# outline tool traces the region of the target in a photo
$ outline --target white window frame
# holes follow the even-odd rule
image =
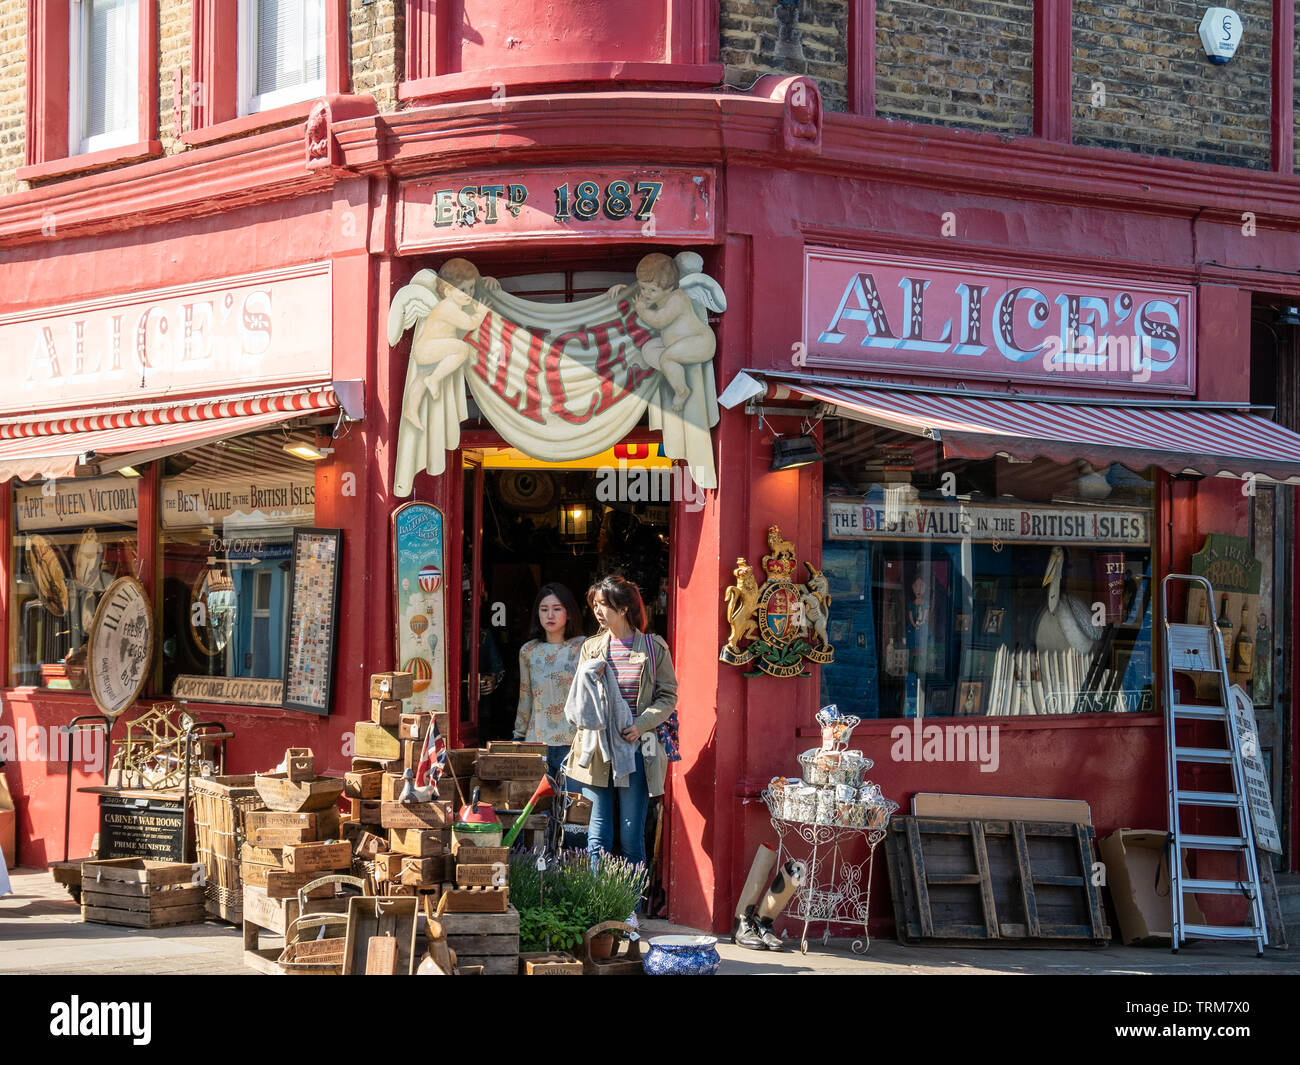
[[[325,62],[328,46],[324,32],[325,0],[317,0],[321,5],[322,34],[321,75],[318,79],[304,84],[257,95],[255,91],[256,79],[258,7],[259,0],[238,0],[238,86],[239,116],[246,116],[321,97],[326,94]]]
[[[128,105],[131,118],[123,128],[87,137],[83,135],[86,123],[86,89],[85,66],[89,54],[86,45],[90,5],[82,0],[71,0],[69,7],[69,155],[76,156],[135,143],[141,139],[139,127],[139,107]],[[139,95],[139,56],[140,34],[139,4],[151,0],[128,0],[126,15],[128,27],[127,90],[128,101],[137,100]]]

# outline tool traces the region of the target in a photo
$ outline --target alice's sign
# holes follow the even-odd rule
[[[1144,388],[1186,394],[1194,390],[1195,290],[1189,286],[1130,282],[1053,273],[1015,271],[811,248],[805,251],[804,348],[799,364],[949,376],[963,380],[985,378],[1110,389]]]
[[[135,525],[138,515],[138,480],[121,476],[110,476],[101,478],[56,480],[15,488],[14,511],[18,530],[23,531],[77,529],[89,526],[120,525]]]
[[[445,471],[446,452],[459,446],[460,423],[468,416],[467,389],[486,418],[510,445],[541,462],[568,462],[613,448],[648,414],[648,427],[661,432],[664,455],[685,462],[693,481],[701,488],[717,487],[710,430],[719,418],[713,364],[716,342],[708,314],[725,312],[726,300],[719,284],[703,272],[702,256],[686,250],[671,258],[659,252],[642,257],[633,284],[612,286],[605,294],[569,303],[544,303],[509,294],[464,258],[449,259],[437,270],[421,270],[393,298],[388,317],[388,341],[395,348],[407,330],[412,332],[398,436],[394,494],[408,497],[420,469],[436,477]]]
[[[534,170],[524,174],[509,171],[460,173],[404,183],[401,189],[397,222],[398,249],[405,252],[485,242],[571,235],[587,241],[605,236],[623,241],[642,239],[658,243],[712,240],[715,226],[715,176],[711,170],[678,168],[602,167],[576,171],[569,168]]]
[[[154,400],[171,395],[259,388],[331,379],[331,282],[328,262],[203,283],[0,316],[0,377],[8,383],[0,402],[0,413],[21,413],[80,404]]]
[[[1082,546],[1119,545],[1146,545],[1149,541],[1148,515],[1142,511],[1090,507],[1062,508],[992,504],[973,504],[961,501],[912,503],[894,507],[881,502],[858,499],[830,498],[827,503],[827,537],[836,540],[875,539],[948,541],[968,539],[979,542],[1072,544]]]

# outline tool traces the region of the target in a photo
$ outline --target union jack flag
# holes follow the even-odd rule
[[[446,768],[447,745],[437,726],[436,718],[432,718],[430,724],[416,773],[416,786],[421,787],[432,784],[436,797],[438,790],[438,785]]]

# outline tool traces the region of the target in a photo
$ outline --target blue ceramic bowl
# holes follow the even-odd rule
[[[644,971],[650,975],[714,975],[722,960],[716,948],[717,938],[709,936],[685,935],[658,936],[649,940],[650,948],[644,960]]]

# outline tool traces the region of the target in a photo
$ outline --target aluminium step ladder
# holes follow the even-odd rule
[[[1161,581],[1169,822],[1172,845],[1168,855],[1172,911],[1171,945],[1174,953],[1189,939],[1254,940],[1260,956],[1268,942],[1254,830],[1248,806],[1238,733],[1229,710],[1231,697],[1226,651],[1215,618],[1216,593],[1205,577],[1170,573]],[[1239,926],[1186,923],[1183,894],[1243,895],[1249,903],[1249,922]],[[1169,593],[1173,581],[1202,586],[1207,597],[1205,624],[1177,623],[1170,620]],[[1184,851],[1227,853],[1236,857],[1239,880],[1192,878],[1183,874]],[[1230,809],[1236,814],[1236,832],[1226,835],[1187,832],[1181,826],[1182,810],[1187,807]],[[1180,782],[1179,768],[1200,765],[1216,765],[1228,767],[1233,790],[1221,792],[1184,789]],[[1216,678],[1219,690],[1218,701],[1212,705],[1180,703],[1174,684],[1175,673]],[[1190,722],[1216,722],[1222,724],[1225,747],[1189,747],[1178,743],[1177,725]]]

